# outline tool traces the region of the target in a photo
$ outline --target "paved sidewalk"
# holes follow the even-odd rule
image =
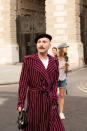
[[[65,112],[66,119],[62,121],[66,130],[67,131],[87,131],[87,68],[81,68],[83,69],[78,69],[73,71],[68,74],[67,79],[67,87],[68,93],[67,97],[65,94],[64,114]],[[18,113],[16,109],[17,106],[18,84],[13,84],[10,82],[18,82],[19,80],[21,69],[21,65],[11,65],[7,66],[8,65],[4,66],[0,66],[0,79],[3,78],[0,82],[4,81],[2,82],[4,83],[9,82],[12,84],[8,85],[0,85],[0,122],[0,131],[17,131],[17,119]]]
[[[20,76],[22,65],[23,64],[18,64],[16,65],[0,65],[0,85],[10,84],[17,83],[18,83]]]
[[[22,63],[19,63],[15,65],[0,65],[0,85],[7,85],[7,84],[17,84],[19,82],[20,74],[21,73]],[[74,69],[73,72],[80,70],[80,69]],[[83,68],[80,68],[83,69]],[[85,67],[84,67],[85,68]],[[71,72],[70,73],[71,73]]]

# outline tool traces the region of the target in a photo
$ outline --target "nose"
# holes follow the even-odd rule
[[[40,43],[40,46],[44,45],[43,44],[42,40]]]

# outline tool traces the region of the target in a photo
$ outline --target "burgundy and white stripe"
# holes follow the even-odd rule
[[[24,108],[25,98],[26,100],[26,93],[27,95],[27,107],[26,112],[28,119],[29,123],[27,128],[23,131],[65,131],[64,127],[60,119],[58,112],[58,106],[57,100],[58,102],[57,93],[58,75],[58,59],[53,57],[49,55],[48,54],[49,60],[48,68],[46,70],[42,63],[38,57],[38,54],[35,54],[30,56],[25,56],[22,68],[22,70],[19,83],[18,98],[18,108],[19,106],[23,108]],[[28,90],[28,94],[27,92]],[[53,108],[54,107],[56,108]]]

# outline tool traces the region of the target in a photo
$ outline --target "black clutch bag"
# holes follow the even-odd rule
[[[18,127],[19,129],[23,129],[27,127],[28,125],[28,121],[25,110],[21,110],[23,111],[19,112],[18,121],[17,119]]]

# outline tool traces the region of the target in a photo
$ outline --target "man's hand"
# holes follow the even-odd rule
[[[21,112],[22,108],[20,107],[18,107],[18,111]]]
[[[56,104],[55,106],[52,106],[52,110],[56,109],[57,108]]]

